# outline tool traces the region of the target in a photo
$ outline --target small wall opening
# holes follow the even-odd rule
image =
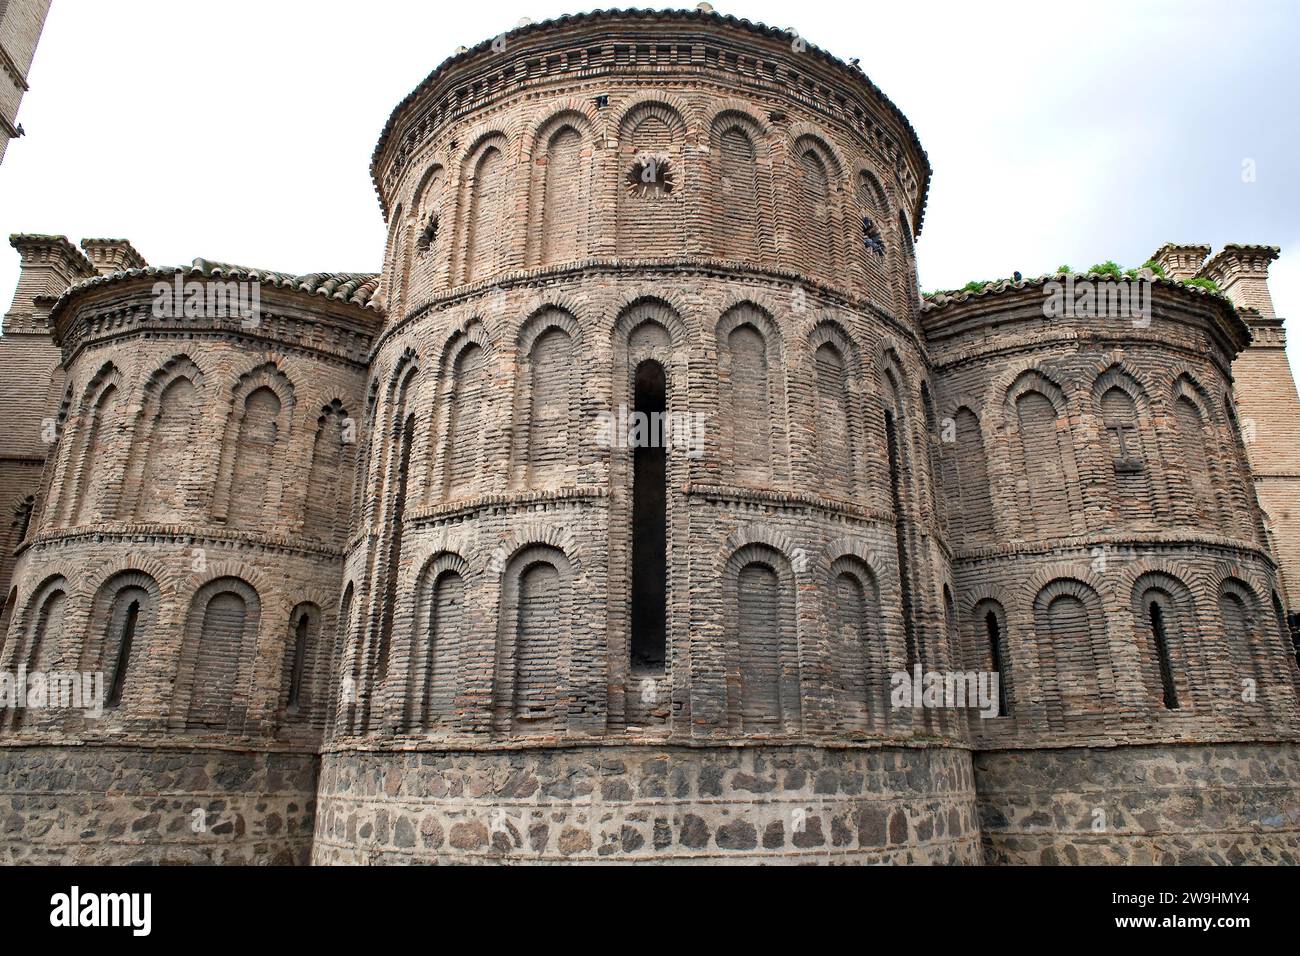
[[[647,416],[646,440],[639,442],[633,453],[631,623],[631,663],[634,669],[663,671],[666,657],[666,620],[667,576],[666,547],[667,530],[666,511],[666,429],[663,425],[666,408],[666,379],[663,367],[656,361],[646,360],[636,368],[634,390],[634,410]]]
[[[1163,692],[1163,702],[1166,709],[1178,709],[1179,704],[1171,666],[1163,609],[1158,601],[1151,601],[1148,607],[1153,640],[1158,659],[1159,669]]]
[[[301,708],[303,683],[307,656],[310,623],[308,614],[304,611],[298,618],[294,631],[294,648],[292,660],[289,694],[286,708],[290,714],[297,714]]]
[[[127,610],[114,666],[113,677],[105,705],[111,708],[120,705],[124,689],[140,607],[140,601],[132,601]]]
[[[998,717],[1008,716],[1006,674],[1003,667],[1003,650],[1001,630],[996,613],[990,610],[985,617],[985,625],[988,639],[992,670],[998,675],[999,692],[998,697]]]
[[[902,491],[899,446],[894,417],[891,411],[885,410],[885,420],[892,501],[895,514],[896,541],[898,556],[900,585],[907,663],[909,670],[917,661],[911,593],[911,582],[907,531]]]
[[[411,451],[413,441],[415,417],[409,414],[402,425],[399,437],[398,464],[393,501],[391,506],[389,551],[378,655],[378,681],[382,682],[387,675],[389,651],[393,626],[398,580],[402,551],[404,510],[406,501]]]

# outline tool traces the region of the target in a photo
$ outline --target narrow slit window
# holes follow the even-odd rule
[[[394,620],[394,610],[397,598],[398,576],[401,563],[404,511],[406,500],[411,450],[414,432],[414,414],[406,417],[399,434],[399,447],[397,455],[397,470],[394,494],[390,515],[387,579],[385,583],[385,596],[381,621],[379,649],[378,680],[383,681],[387,674],[389,650]]]
[[[1003,651],[1001,631],[997,616],[993,611],[989,611],[984,619],[988,638],[992,669],[994,673],[998,675],[999,692],[998,697],[998,717],[1008,716],[1006,676],[1003,665]]]
[[[1171,666],[1163,609],[1158,601],[1152,601],[1149,605],[1149,612],[1152,635],[1157,655],[1163,692],[1163,702],[1166,709],[1178,709],[1179,704]]]
[[[887,439],[889,468],[892,499],[895,515],[896,540],[898,555],[900,585],[907,660],[909,670],[917,661],[911,597],[910,569],[902,493],[899,448],[893,413],[887,410],[885,414],[885,426]]]
[[[290,713],[296,714],[301,709],[303,681],[305,670],[310,623],[308,613],[302,613],[299,618],[295,628],[294,652],[292,662],[290,687],[287,707]]]
[[[643,440],[637,442],[633,452],[631,622],[631,662],[634,668],[662,670],[666,659],[666,608],[667,574],[666,551],[667,526],[666,515],[666,428],[664,420],[666,405],[666,382],[664,368],[656,361],[645,361],[638,365],[635,376],[634,411],[645,416],[645,427],[640,430]]]
[[[113,677],[106,703],[107,707],[116,707],[121,703],[140,606],[139,601],[133,601],[128,607],[123,626],[114,667]]]

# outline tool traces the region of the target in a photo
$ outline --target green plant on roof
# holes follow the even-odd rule
[[[1122,278],[1123,274],[1119,265],[1112,260],[1107,260],[1106,262],[1094,265],[1088,269],[1088,273],[1093,274],[1107,275],[1117,279]]]
[[[1145,270],[1150,270],[1155,276],[1165,278],[1165,272],[1164,268],[1153,260],[1147,260],[1143,265],[1137,268],[1125,270],[1124,275],[1129,278],[1136,279],[1141,277],[1141,272]]]
[[[1088,269],[1088,273],[1120,279],[1124,278],[1139,279],[1143,270],[1149,270],[1155,277],[1168,278],[1164,266],[1149,258],[1141,266],[1124,270],[1113,260],[1095,264]],[[1005,279],[989,280],[974,280],[955,290],[940,290],[923,294],[927,296],[965,292],[975,293],[1002,282],[1013,282],[1014,278],[1010,277]],[[1213,280],[1202,278],[1189,279],[1179,280],[1184,285],[1205,289],[1219,294],[1224,294]],[[1075,274],[1073,268],[1066,263],[1057,267],[1057,273]]]

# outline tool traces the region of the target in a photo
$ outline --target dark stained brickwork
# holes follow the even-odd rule
[[[121,699],[100,718],[47,708],[4,715],[0,748],[15,860],[405,862],[728,860],[825,862],[1285,861],[1296,852],[1295,790],[1267,766],[1294,764],[1300,708],[1285,628],[1287,552],[1256,502],[1261,435],[1242,422],[1231,370],[1263,319],[1170,281],[1151,286],[1151,320],[1047,317],[1043,280],[921,301],[913,250],[930,168],[906,120],[861,73],[782,33],[703,13],[605,13],[523,28],[447,62],[393,113],[371,168],[389,229],[382,276],[262,274],[257,319],[158,317],[151,284],[177,272],[146,269],[128,243],[16,237],[25,268],[10,320],[54,369],[38,393],[5,369],[0,401],[29,425],[0,466],[29,474],[3,491],[34,497],[30,525],[17,534],[0,667],[104,668]],[[911,668],[1000,672],[1001,714],[893,706],[890,675]],[[643,456],[601,423],[644,405],[648,369],[674,429],[647,492]],[[181,821],[204,798],[242,808],[240,839],[225,846]],[[78,787],[125,769],[178,775],[157,780],[129,773],[91,808],[80,838],[68,829]],[[1263,309],[1258,262],[1211,259],[1237,303]],[[1201,820],[1183,802],[1199,779],[1219,780],[1225,794]],[[1126,794],[1095,828],[1088,801],[1111,781]],[[78,777],[45,787],[38,771],[66,749]],[[1168,247],[1160,255],[1192,276],[1205,256]],[[220,267],[198,260],[180,277],[211,281]],[[292,781],[266,776],[277,760],[296,767]],[[29,429],[47,417],[57,426],[44,444]],[[1092,769],[1076,786],[1066,777],[1073,760]],[[1278,386],[1277,362],[1249,365]]]

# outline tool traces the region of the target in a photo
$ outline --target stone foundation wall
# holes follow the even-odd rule
[[[307,864],[310,858],[318,759],[314,754],[235,752],[211,749],[86,746],[37,746],[0,749],[0,863],[116,865],[145,864]]]
[[[1106,749],[1021,750],[978,753],[974,761],[986,862],[1005,864],[1297,864],[1300,858],[1300,748],[1294,743],[1130,746]]]
[[[636,745],[542,750],[383,752],[337,752],[323,756],[319,817],[313,859],[318,864],[397,863],[556,863],[566,862],[979,863],[981,859],[970,758],[966,751],[942,749],[841,749],[751,745],[739,748]]]

